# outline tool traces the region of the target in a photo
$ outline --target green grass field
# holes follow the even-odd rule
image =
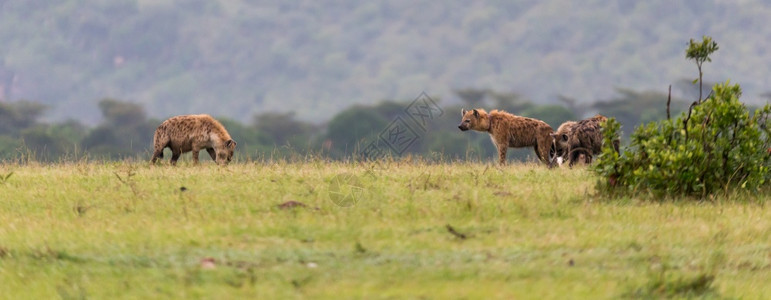
[[[98,298],[201,298],[218,299],[357,298],[488,299],[654,298],[671,297],[771,299],[771,212],[766,198],[718,199],[710,202],[609,199],[594,195],[597,178],[584,168],[550,170],[536,164],[516,164],[500,168],[490,164],[469,163],[433,164],[406,161],[384,163],[373,169],[359,165],[318,161],[299,163],[240,163],[221,168],[212,164],[151,167],[145,162],[0,165],[0,299]],[[279,206],[292,200],[306,205],[287,208]]]

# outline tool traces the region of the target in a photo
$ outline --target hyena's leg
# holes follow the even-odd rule
[[[535,151],[539,158],[542,162],[547,164],[548,166],[551,162],[549,160],[550,158],[549,153],[550,153],[552,142],[551,144],[550,139],[547,134],[545,137],[537,139],[536,141],[537,143]]]
[[[192,152],[193,162],[196,166],[199,162],[199,155],[200,149],[193,149]]]
[[[172,156],[170,161],[171,165],[173,165],[175,166],[177,161],[179,158],[181,154],[181,150],[176,150],[172,149]]]
[[[208,153],[214,162],[215,160],[216,162],[216,153],[214,149],[212,148],[208,148],[206,149]]]
[[[540,144],[537,144],[533,146],[537,159],[538,157],[539,161],[545,161],[545,160],[542,156],[541,151],[539,145]]]
[[[158,159],[161,158],[162,160],[163,156],[163,149],[157,150],[159,149],[155,149],[151,160],[151,164],[155,164]]]
[[[505,165],[506,163],[506,157],[508,146],[508,145],[503,144],[505,145],[498,145],[499,160],[499,164],[501,165]]]
[[[154,153],[151,159],[151,164],[155,164],[155,163],[159,158],[162,159],[163,157],[163,150],[168,146],[161,143],[159,143],[155,142],[156,140],[157,142],[157,137],[154,137]]]
[[[581,155],[583,150],[577,149],[579,150],[573,151],[571,150],[573,150],[571,146],[569,157],[569,167],[573,168],[572,167],[579,159]]]

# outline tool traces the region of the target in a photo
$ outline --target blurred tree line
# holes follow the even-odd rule
[[[151,0],[0,0],[0,102],[33,99],[51,107],[45,116],[59,121],[71,116],[91,126],[100,120],[96,98],[107,96],[139,102],[155,117],[204,111],[248,123],[256,113],[293,110],[298,119],[323,122],[341,109],[366,100],[371,106],[378,98],[403,99],[424,88],[455,102],[451,89],[459,84],[490,87],[497,90],[513,89],[538,102],[553,98],[554,94],[570,90],[571,97],[584,101],[613,96],[612,83],[644,89],[657,89],[689,73],[692,67],[682,60],[683,34],[710,33],[732,48],[714,67],[717,73],[708,79],[722,82],[725,73],[741,84],[749,101],[766,91],[765,68],[771,60],[767,45],[771,27],[762,26],[771,12],[768,1],[691,0],[687,1],[586,1],[554,0],[484,1],[462,0],[438,1],[366,1]]]
[[[0,102],[0,160],[33,159],[41,161],[73,160],[83,158],[116,160],[125,158],[150,159],[153,133],[162,120],[150,118],[140,104],[112,99],[103,99],[97,104],[102,116],[101,124],[90,128],[76,120],[53,123],[47,123],[40,120],[47,106],[30,101]],[[496,153],[487,134],[482,132],[461,132],[457,129],[461,108],[501,109],[515,114],[543,120],[556,129],[563,121],[581,119],[598,113],[618,119],[628,133],[638,124],[666,118],[666,93],[620,89],[616,98],[584,106],[568,96],[560,96],[560,104],[536,104],[515,93],[504,93],[487,89],[465,88],[454,91],[463,102],[459,104],[443,105],[441,99],[434,99],[444,112],[430,120],[424,130],[418,131],[418,139],[400,155],[417,155],[444,160],[492,159]],[[405,118],[409,101],[384,101],[375,105],[357,105],[338,112],[325,123],[315,124],[301,121],[292,113],[262,113],[254,116],[251,122],[243,123],[229,118],[215,117],[223,123],[238,144],[238,157],[242,160],[263,160],[312,154],[333,159],[349,159],[369,143],[376,140],[397,117]],[[511,159],[522,160],[534,159],[532,150],[527,148],[510,152]],[[672,115],[677,114],[688,106],[686,100],[672,99]],[[683,81],[674,86],[692,93],[693,85]]]

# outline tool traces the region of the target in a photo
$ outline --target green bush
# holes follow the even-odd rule
[[[594,169],[603,179],[600,183],[601,191],[625,191],[633,194],[649,192],[657,196],[674,195],[704,197],[720,191],[728,192],[734,190],[756,191],[771,179],[770,173],[768,116],[771,111],[771,106],[767,105],[751,115],[748,110],[739,100],[741,93],[740,86],[727,83],[714,85],[712,96],[700,103],[694,103],[691,112],[684,112],[675,120],[663,120],[638,127],[631,136],[630,146],[619,154],[614,151],[609,141],[620,134],[620,124],[611,118],[604,126],[604,143],[603,150]]]

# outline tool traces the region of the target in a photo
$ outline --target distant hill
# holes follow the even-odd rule
[[[357,103],[370,104],[385,99],[411,99],[424,91],[444,101],[458,101],[452,90],[473,87],[516,92],[537,102],[550,102],[562,95],[587,103],[612,98],[617,88],[665,91],[668,84],[697,77],[696,67],[683,56],[688,39],[710,34],[721,46],[712,63],[705,65],[706,81],[719,82],[729,78],[744,87],[745,101],[764,102],[760,95],[771,90],[771,42],[771,5],[760,0],[612,1],[482,1],[460,0],[436,1],[391,0],[387,1],[125,0],[0,0],[0,100],[30,99],[51,105],[48,115],[54,119],[75,118],[94,124],[100,119],[96,103],[106,97],[139,102],[155,117],[202,112],[248,121],[255,113],[293,111],[302,119],[318,122],[327,120],[338,111]]]

